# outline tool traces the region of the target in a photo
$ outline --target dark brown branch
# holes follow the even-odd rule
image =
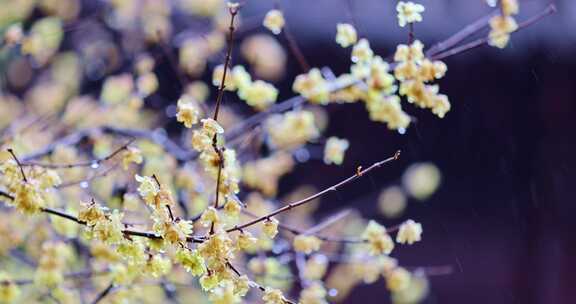
[[[348,178],[315,194],[301,200],[291,203],[268,214],[255,219],[251,221],[241,225],[237,225],[232,228],[228,229],[227,232],[239,231],[245,228],[268,219],[281,213],[292,209],[301,205],[305,204],[330,192],[336,191],[347,184],[352,182],[380,167],[399,158],[400,152],[401,151],[397,151],[394,156],[373,164],[369,167],[365,169],[360,171]]]
[[[16,162],[18,166],[20,169],[22,177],[24,181],[24,182],[28,182],[27,178],[24,171],[22,163],[19,160],[12,149],[10,148],[6,150],[11,154],[11,155]]]
[[[289,232],[295,235],[306,234],[312,234],[322,241],[340,243],[362,243],[366,242],[365,240],[352,238],[348,239],[347,238],[333,237],[321,235],[316,232],[310,233],[304,230],[293,227],[279,222],[278,224],[278,228]],[[251,212],[245,209],[241,212],[253,218],[258,218],[258,216]]]
[[[96,298],[90,303],[95,304],[96,304],[100,302],[102,300],[112,291],[115,286],[113,282],[109,284],[108,287],[98,294]]]
[[[228,41],[228,45],[224,64],[224,68],[222,77],[218,92],[216,103],[215,111],[214,112],[213,119],[217,121],[220,108],[224,92],[227,73],[230,63],[232,54],[233,42],[233,37],[235,28],[234,25],[235,18],[238,13],[238,7],[230,7],[229,12],[231,17],[229,26]]]
[[[81,220],[77,217],[67,213],[59,210],[46,207],[41,207],[40,211],[45,213],[63,218],[73,221],[81,225],[87,225],[87,223]],[[156,234],[151,232],[146,232],[138,231],[127,229],[121,231],[126,235],[143,237],[153,239],[162,239],[162,236]],[[205,237],[199,237],[189,236],[187,238],[187,242],[193,242],[200,243],[204,242]],[[11,195],[0,191],[0,195],[6,197],[10,199],[14,199],[15,198]]]

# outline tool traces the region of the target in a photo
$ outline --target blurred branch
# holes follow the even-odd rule
[[[489,37],[483,37],[470,42],[465,44],[437,54],[430,57],[432,58],[430,59],[437,60],[456,55],[483,45],[487,44],[489,40]],[[517,29],[514,32],[514,33],[519,31],[532,25],[540,21],[547,16],[552,14],[557,11],[555,4],[550,3],[544,10],[534,16],[519,24]]]

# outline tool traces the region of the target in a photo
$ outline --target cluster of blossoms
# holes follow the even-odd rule
[[[25,214],[35,214],[41,211],[42,208],[48,206],[53,198],[54,188],[62,183],[57,172],[53,170],[33,167],[29,170],[19,167],[16,161],[12,160],[4,161],[0,166],[0,184],[11,193],[14,193],[14,199],[9,203]]]
[[[513,16],[518,14],[519,10],[518,0],[500,0],[499,2],[501,14],[495,16],[490,19],[490,23],[489,44],[495,47],[502,48],[506,47],[510,39],[510,34],[518,29],[518,26]],[[488,3],[492,6],[496,6],[496,3]]]
[[[360,167],[353,176],[320,192],[303,186],[284,198],[280,180],[294,169],[310,142],[324,142],[322,159],[325,164],[342,165],[351,142],[336,136],[322,137],[328,123],[324,107],[339,103],[362,102],[372,119],[402,133],[412,120],[402,107],[402,100],[433,112],[442,119],[450,109],[450,103],[435,84],[448,70],[443,62],[426,57],[423,43],[414,39],[413,24],[422,21],[423,5],[399,1],[396,7],[399,26],[410,28],[410,43],[399,45],[389,63],[372,49],[368,40],[360,37],[353,24],[339,23],[336,27],[336,44],[350,49],[350,71],[335,78],[323,68],[306,69],[290,84],[299,104],[278,103],[279,82],[285,75],[287,54],[275,35],[283,32],[290,38],[282,10],[269,10],[261,24],[273,33],[254,33],[238,39],[232,34],[242,21],[238,4],[225,5],[224,0],[126,0],[105,2],[104,18],[87,23],[87,34],[64,39],[72,31],[64,30],[80,15],[81,0],[17,1],[0,19],[0,29],[6,27],[2,49],[18,58],[8,64],[6,83],[24,93],[0,96],[0,198],[9,208],[0,208],[0,264],[11,254],[35,263],[7,262],[0,275],[0,302],[37,302],[36,293],[21,292],[20,285],[27,284],[60,303],[72,303],[87,295],[110,303],[163,302],[170,298],[202,298],[218,304],[262,301],[267,304],[289,304],[293,295],[301,304],[322,304],[343,299],[357,283],[373,283],[383,277],[395,303],[416,303],[428,293],[426,273],[404,269],[392,255],[396,246],[422,241],[423,225],[410,219],[388,229],[374,220],[366,221],[357,214],[345,214],[348,218],[314,224],[320,197],[367,173]],[[400,216],[408,196],[422,201],[430,197],[441,183],[438,169],[429,163],[410,166],[402,178],[402,184],[386,189],[379,198],[381,212],[390,217]],[[491,18],[490,44],[503,47],[517,26],[512,16],[518,13],[518,2],[501,0],[501,15]],[[164,78],[159,78],[162,64],[169,64],[181,84],[177,102],[169,102],[162,111]],[[239,52],[247,65],[231,65],[233,45],[228,45],[225,64],[214,64],[226,46],[226,34],[240,43]],[[254,115],[244,122],[231,101],[222,102],[223,94],[232,92]],[[171,18],[183,13],[203,26],[179,29]],[[31,268],[32,280],[14,280],[17,267]],[[166,131],[175,120],[183,126],[181,139]],[[89,282],[71,286],[66,279],[81,277]],[[62,43],[70,39],[71,50],[58,53]],[[84,89],[96,83],[102,88],[95,94]],[[131,137],[131,141],[115,151],[113,146]],[[208,116],[213,98],[217,101],[213,117]],[[81,266],[88,274],[73,273]],[[100,33],[110,31],[114,40]],[[51,215],[48,222],[40,213]]]

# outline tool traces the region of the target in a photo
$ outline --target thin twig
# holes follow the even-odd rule
[[[430,59],[437,60],[456,55],[475,48],[483,45],[488,43],[490,37],[482,37],[458,47],[455,47],[451,49],[433,56],[432,55]],[[542,11],[534,16],[519,24],[517,29],[513,32],[515,33],[534,24],[538,22],[547,16],[552,14],[556,12],[556,8],[555,4],[551,3]]]
[[[229,12],[231,17],[229,26],[228,41],[228,45],[224,64],[224,68],[222,77],[218,92],[216,103],[215,111],[214,112],[213,119],[217,121],[220,107],[224,93],[226,76],[227,76],[227,71],[229,67],[231,59],[232,54],[233,42],[233,36],[235,28],[234,25],[235,18],[238,13],[238,7],[230,7]]]
[[[24,171],[22,163],[19,160],[15,154],[12,148],[7,149],[7,150],[11,155],[16,162],[18,166],[20,169],[23,180],[27,183],[28,181]]]
[[[46,207],[41,207],[40,211],[45,213],[63,218],[73,221],[81,225],[87,225],[87,223],[81,220],[77,217],[60,210],[55,209]],[[156,234],[152,232],[146,232],[127,229],[123,229],[122,233],[129,236],[136,236],[148,238],[153,239],[162,239],[162,236]],[[187,236],[187,242],[191,242],[200,243],[204,242],[205,238],[203,237]],[[14,196],[4,192],[0,191],[0,195],[8,198],[13,200]]]
[[[92,304],[96,304],[100,302],[103,299],[112,291],[115,286],[113,282],[111,282],[108,286],[108,287],[98,294],[96,298],[90,303]]]
[[[244,224],[234,226],[234,227],[227,230],[227,232],[239,231],[245,228],[268,219],[281,213],[292,209],[301,205],[305,204],[330,192],[336,191],[340,188],[354,181],[376,169],[388,163],[398,159],[401,151],[397,151],[394,156],[390,157],[386,159],[373,164],[369,167],[363,170],[358,171],[357,173],[346,179],[313,195],[298,201],[291,203],[268,214],[248,222]]]

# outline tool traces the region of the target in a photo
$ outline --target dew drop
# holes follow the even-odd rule
[[[334,288],[332,288],[328,291],[328,295],[331,297],[334,297],[338,295],[338,290]]]
[[[80,187],[84,189],[88,188],[89,185],[87,181],[83,181],[80,183]]]
[[[99,164],[98,162],[94,162],[89,166],[93,169],[97,169],[99,168]]]
[[[398,131],[399,134],[405,134],[406,133],[406,129],[404,128],[399,128]]]

